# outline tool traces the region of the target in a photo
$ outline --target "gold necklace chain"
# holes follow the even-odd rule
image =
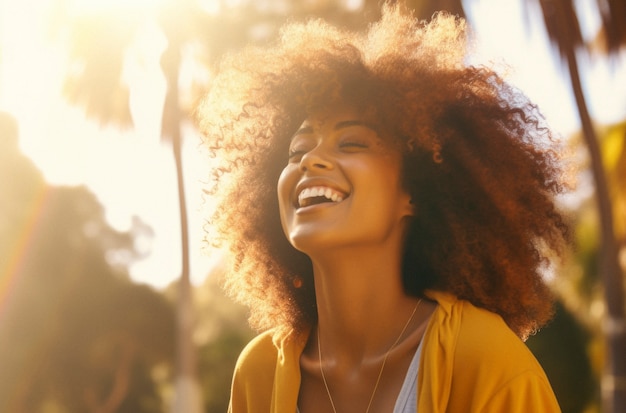
[[[404,334],[415,314],[419,305],[423,300],[419,299],[410,317],[404,326],[398,337],[388,350],[384,357],[380,370],[365,413],[368,413],[374,398],[389,354],[398,343]],[[329,389],[322,365],[322,353],[321,348],[319,324],[318,325],[317,337],[318,351],[318,360],[319,358],[321,376],[334,413],[337,413],[335,405]]]

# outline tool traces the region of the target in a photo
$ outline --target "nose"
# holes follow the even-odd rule
[[[300,161],[300,167],[301,171],[309,171],[317,169],[328,170],[333,168],[333,162],[329,159],[328,154],[323,153],[323,149],[319,147],[319,146],[309,151],[303,155]]]

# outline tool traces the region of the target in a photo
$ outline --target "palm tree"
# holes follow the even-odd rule
[[[196,5],[189,1],[172,2],[166,11],[139,9],[117,10],[113,8],[104,8],[96,12],[73,15],[65,7],[66,3],[58,3],[57,24],[70,29],[70,67],[76,69],[67,74],[64,92],[69,101],[83,107],[87,116],[98,121],[101,125],[115,125],[122,128],[132,127],[129,103],[129,91],[122,78],[125,51],[130,45],[139,28],[146,20],[147,15],[159,22],[169,44],[162,57],[161,66],[166,79],[167,89],[163,111],[161,130],[161,138],[172,145],[177,177],[181,236],[182,264],[177,304],[176,389],[173,411],[196,413],[202,412],[202,403],[195,368],[195,350],[191,339],[193,327],[189,257],[189,243],[187,210],[183,172],[181,125],[184,117],[180,109],[179,73],[181,61],[181,49],[191,31],[180,28],[190,28],[185,23],[193,11],[194,21],[206,15],[193,7]]]
[[[539,0],[546,29],[550,39],[556,47],[568,70],[572,89],[576,102],[582,127],[583,138],[589,154],[595,189],[595,197],[600,219],[601,254],[600,267],[601,277],[604,288],[607,314],[605,324],[605,331],[607,347],[607,360],[602,380],[603,392],[603,411],[609,413],[626,412],[626,319],[624,301],[624,284],[618,258],[618,247],[614,231],[613,211],[598,140],[583,92],[576,52],[585,46],[573,0]],[[621,46],[626,46],[626,4],[621,0],[598,0],[598,8],[602,17],[602,26],[600,38],[604,40],[605,51],[610,56],[616,56]]]

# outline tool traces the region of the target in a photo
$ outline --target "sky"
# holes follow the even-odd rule
[[[56,185],[85,185],[94,192],[105,207],[107,219],[115,229],[130,230],[134,216],[138,217],[154,230],[154,238],[138,240],[141,250],[150,251],[150,256],[131,265],[130,274],[135,281],[162,288],[180,276],[180,237],[174,163],[170,147],[160,142],[159,134],[160,114],[166,84],[158,68],[158,58],[165,42],[156,28],[148,24],[139,36],[125,74],[130,85],[135,130],[122,133],[114,129],[103,130],[85,119],[80,108],[70,107],[61,96],[61,82],[65,64],[61,47],[48,42],[42,21],[47,0],[0,0],[0,110],[9,112],[19,120],[21,150],[34,161],[49,183]],[[520,0],[471,0],[466,2],[469,19],[476,29],[478,51],[476,61],[492,61],[517,86],[539,105],[554,128],[566,137],[580,128],[569,88],[568,75],[554,58],[541,25],[526,28]],[[200,138],[187,127],[184,157],[190,218],[191,276],[194,283],[199,285],[219,258],[219,254],[205,252],[200,182],[208,172],[207,161],[197,148]],[[608,123],[626,119],[626,59],[623,55],[612,67],[604,59],[584,60],[582,73],[592,115],[598,122]],[[593,12],[584,12],[586,29],[592,34],[599,20]],[[593,0],[579,0],[581,10],[589,10]]]

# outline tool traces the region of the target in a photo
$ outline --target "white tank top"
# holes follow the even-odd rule
[[[420,342],[406,374],[404,382],[399,394],[394,408],[393,413],[417,413],[417,381],[422,344]]]
[[[421,341],[407,371],[403,385],[397,398],[393,413],[417,413],[417,380],[422,344]],[[296,413],[300,413],[299,408],[296,406]]]

